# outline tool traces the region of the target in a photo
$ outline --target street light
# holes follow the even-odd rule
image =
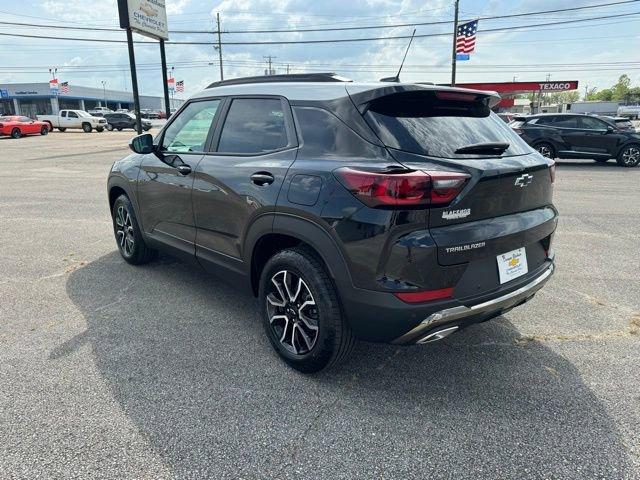
[[[106,87],[107,81],[103,80],[101,81],[103,88],[104,105],[105,107],[107,106],[106,91]]]
[[[52,77],[52,79],[55,79],[57,72],[57,67],[51,67],[53,68],[49,68],[49,73],[51,73]]]

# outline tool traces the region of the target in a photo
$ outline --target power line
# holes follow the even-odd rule
[[[276,45],[299,44],[316,44],[361,42],[385,40],[405,40],[411,38],[410,34],[401,36],[374,37],[335,39],[309,40],[256,41],[252,42],[243,42],[233,41],[221,42],[221,45]],[[552,22],[485,29],[479,29],[478,32],[488,33],[495,32],[531,29],[537,27],[563,25],[593,21],[612,18],[628,17],[640,14],[640,11],[620,14]],[[37,38],[55,40],[79,41],[90,42],[119,43],[126,43],[125,40],[108,39],[60,37],[10,33],[0,33],[0,36],[9,36],[27,38]],[[171,41],[166,43],[170,45],[211,45],[211,42],[186,41]],[[449,37],[452,33],[431,33],[417,35],[413,38]],[[143,41],[133,41],[137,44],[142,44],[155,45],[157,42]]]
[[[343,31],[363,30],[372,29],[385,29],[416,26],[448,25],[454,22],[450,20],[445,20],[441,21],[421,22],[364,26],[337,27],[325,28],[304,28],[282,29],[247,30],[230,30],[222,33],[237,34],[270,33],[301,33],[310,32]],[[499,15],[479,17],[477,19],[482,21],[500,19],[505,19],[565,12],[569,12],[581,10],[636,3],[640,0],[622,0],[614,2],[558,9],[527,12],[505,15]],[[0,21],[0,25],[9,25],[23,27],[45,28],[69,30],[90,31],[121,32],[122,30],[117,28],[97,27],[88,27],[61,25],[40,24]],[[170,33],[183,34],[212,34],[217,33],[217,30],[170,30]],[[621,17],[627,14],[620,14]],[[573,19],[576,21],[581,19]],[[460,20],[463,22],[468,20]]]

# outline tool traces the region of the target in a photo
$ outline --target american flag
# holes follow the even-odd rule
[[[64,94],[68,94],[69,92],[69,82],[62,82],[60,85],[60,93]]]
[[[179,92],[184,92],[184,82],[183,80],[181,81],[176,82],[176,91]]]
[[[478,25],[478,20],[474,20],[458,26],[456,42],[456,53],[461,54],[468,54],[473,52],[475,48],[477,27]]]

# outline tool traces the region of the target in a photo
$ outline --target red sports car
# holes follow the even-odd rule
[[[24,135],[35,134],[47,135],[49,131],[49,124],[23,116],[0,116],[0,136],[5,135],[10,136],[13,138],[19,138]]]

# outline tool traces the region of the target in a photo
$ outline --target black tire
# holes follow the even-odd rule
[[[45,135],[47,135],[49,131],[49,127],[45,125],[44,124],[41,128],[40,134],[44,136]]]
[[[551,159],[554,159],[556,156],[555,148],[550,143],[544,142],[543,142],[536,144],[534,147],[543,157]]]
[[[616,160],[618,165],[629,168],[633,167],[637,167],[640,163],[640,144],[632,144],[624,147],[620,152]]]
[[[64,132],[66,131],[66,127],[58,127],[59,132]]]
[[[122,131],[124,129],[121,127],[117,127],[118,132],[119,131]]]
[[[92,130],[92,126],[88,123],[83,123],[82,126],[82,130],[86,133],[90,133]]]
[[[355,344],[355,338],[343,314],[336,289],[322,262],[312,250],[307,248],[294,248],[276,253],[266,264],[260,277],[259,294],[264,328],[273,347],[282,359],[291,367],[303,373],[314,373],[333,366],[344,360],[352,350]],[[296,292],[296,298],[290,301],[291,295],[282,290],[288,277],[288,282],[297,284],[291,290]],[[275,306],[268,298],[284,301],[282,306]],[[314,337],[303,338],[301,331],[311,334],[315,333]],[[286,317],[286,325],[283,312],[292,317],[290,322]],[[316,331],[306,328],[311,324],[316,327]],[[313,302],[305,308],[299,305]],[[275,278],[280,287],[271,282]],[[282,317],[272,322],[273,316]],[[285,278],[281,275],[287,271]],[[301,285],[296,279],[302,280]]]
[[[118,197],[114,203],[112,211],[112,221],[117,245],[121,255],[125,261],[133,265],[139,265],[147,263],[157,258],[157,251],[148,247],[143,239],[139,225],[132,205],[128,197],[123,194]]]
[[[21,137],[22,136],[21,132],[19,128],[13,128],[11,132],[11,136],[13,139],[17,139]]]
[[[109,124],[107,124],[106,129],[109,131],[113,131],[114,128],[113,125]]]
[[[143,129],[145,132],[150,130],[152,128],[148,126],[147,127],[143,127]],[[135,131],[135,126],[134,129]]]
[[[44,122],[46,123],[48,127],[48,131],[51,132],[54,130],[52,123],[47,121],[48,122]]]
[[[104,127],[96,127],[96,131],[99,132],[99,133],[104,131]]]

